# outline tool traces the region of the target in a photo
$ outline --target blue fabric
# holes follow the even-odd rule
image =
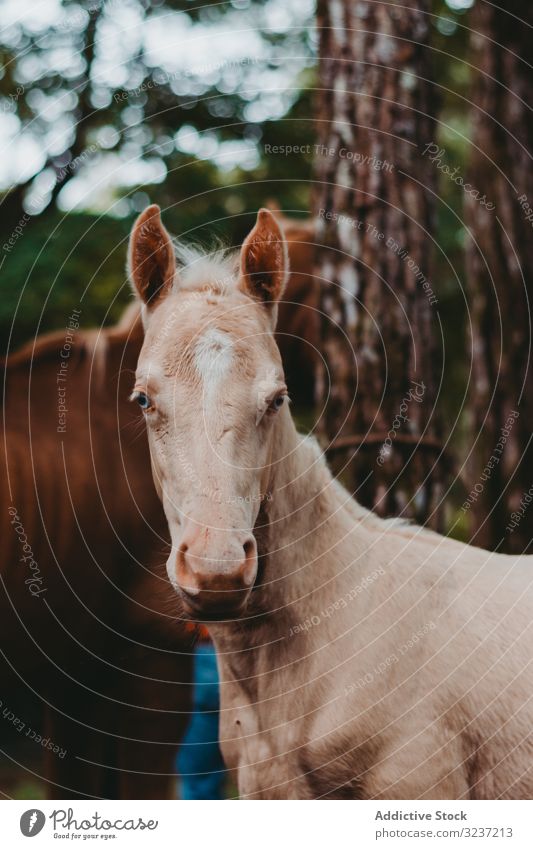
[[[194,683],[192,715],[177,756],[177,768],[181,778],[181,795],[183,799],[224,799],[225,768],[218,742],[219,700],[219,684],[215,650],[211,643],[199,643],[195,649],[193,664],[193,679]]]

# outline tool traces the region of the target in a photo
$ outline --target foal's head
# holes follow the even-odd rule
[[[288,270],[286,244],[277,222],[268,210],[260,210],[254,228],[244,242],[238,258],[188,256],[185,268],[177,272],[174,249],[156,206],[151,206],[140,216],[133,229],[130,244],[130,272],[135,289],[143,304],[145,339],[139,360],[133,396],[143,411],[147,425],[155,483],[163,503],[171,534],[172,548],[167,567],[169,577],[192,617],[208,619],[236,617],[244,608],[257,575],[257,547],[253,532],[262,500],[268,497],[271,455],[277,429],[286,415],[286,389],[280,355],[273,336],[278,302],[284,290]]]

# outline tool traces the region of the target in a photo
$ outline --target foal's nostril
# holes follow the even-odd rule
[[[185,594],[192,598],[199,595],[200,591],[200,587],[196,576],[193,569],[190,568],[190,564],[187,557],[188,547],[187,543],[182,543],[178,549],[176,561],[176,576],[179,584]]]
[[[245,557],[247,560],[251,557],[255,557],[256,553],[256,548],[255,539],[252,537],[245,542],[243,546],[245,555]]]
[[[178,573],[183,572],[186,568],[187,564],[186,557],[186,553],[189,547],[185,544],[181,544],[178,549],[176,557],[176,565]]]
[[[243,548],[245,557],[242,574],[243,580],[246,586],[251,586],[255,581],[257,570],[257,545],[254,537],[251,537],[244,543]]]

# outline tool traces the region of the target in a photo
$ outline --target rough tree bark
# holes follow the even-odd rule
[[[319,233],[318,275],[321,281],[323,319],[322,326],[324,364],[318,382],[319,401],[327,401],[323,418],[326,441],[354,445],[345,451],[335,450],[336,465],[352,488],[359,501],[383,515],[404,515],[441,528],[442,512],[440,504],[445,476],[444,454],[440,450],[440,431],[434,407],[438,392],[439,366],[435,340],[440,339],[438,294],[429,272],[434,220],[434,169],[422,151],[433,141],[435,92],[430,81],[428,39],[430,22],[426,0],[369,3],[357,0],[318,0],[318,20],[320,43],[316,211]]]
[[[472,96],[473,139],[471,148],[470,183],[489,200],[485,206],[466,196],[466,216],[471,236],[467,253],[468,282],[472,317],[473,372],[470,405],[473,438],[469,484],[472,488],[463,506],[472,518],[475,544],[515,553],[533,550],[533,370],[531,366],[533,282],[533,70],[530,63],[533,32],[533,6],[529,0],[510,0],[501,7],[477,0],[471,21],[471,61],[477,69]]]

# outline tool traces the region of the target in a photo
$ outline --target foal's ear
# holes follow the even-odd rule
[[[161,220],[160,208],[156,205],[151,205],[141,213],[134,225],[130,236],[129,251],[129,274],[135,289],[142,301],[150,307],[154,306],[171,291],[174,280],[176,268],[175,254],[170,237]]]
[[[282,295],[285,287],[288,275],[288,258],[286,241],[279,225],[274,216],[269,210],[262,208],[258,213],[256,224],[242,245],[240,263],[241,274],[239,284],[241,290],[269,306],[275,305]]]

